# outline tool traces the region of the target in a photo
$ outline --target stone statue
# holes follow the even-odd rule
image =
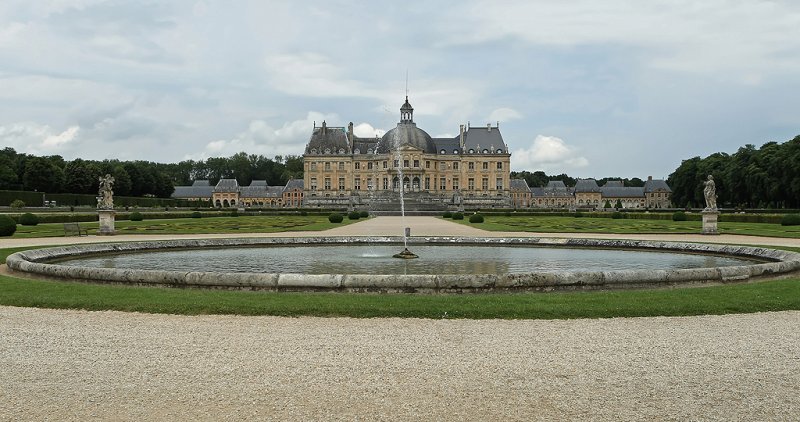
[[[112,186],[115,180],[110,174],[106,174],[106,175],[99,178],[99,184],[98,209],[113,209],[113,193]]]
[[[715,183],[712,175],[708,175],[707,181],[704,182],[704,193],[706,205],[706,210],[717,210],[717,205],[716,200],[717,200]]]

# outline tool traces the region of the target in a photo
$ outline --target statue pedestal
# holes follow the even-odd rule
[[[98,235],[115,235],[115,210],[98,210],[99,220],[99,226]]]
[[[702,211],[702,234],[707,235],[717,235],[719,234],[717,226],[718,217],[720,213],[717,209],[707,209]]]

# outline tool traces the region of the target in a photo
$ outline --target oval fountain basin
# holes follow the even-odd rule
[[[400,260],[390,257],[403,249],[402,239],[395,237],[316,237],[300,238],[190,239],[144,242],[87,244],[23,251],[10,255],[5,262],[11,270],[70,280],[163,286],[283,291],[300,290],[332,290],[398,292],[437,292],[636,288],[702,283],[739,282],[797,272],[800,268],[800,253],[746,246],[623,240],[530,238],[495,238],[421,237],[408,239],[408,248],[419,255],[420,259]],[[125,265],[114,261],[125,259]]]
[[[325,246],[247,247],[168,251],[153,251],[73,258],[58,263],[68,266],[121,269],[191,271],[230,273],[374,274],[519,274],[546,271],[589,271],[681,269],[735,266],[753,264],[759,261],[735,257],[671,252],[623,250],[527,247],[437,245],[433,246],[416,245],[410,249],[420,257],[414,260],[400,260],[392,258],[398,251],[398,245],[331,245]]]

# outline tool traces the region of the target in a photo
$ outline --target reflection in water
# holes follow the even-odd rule
[[[697,268],[744,265],[754,262],[740,258],[660,252],[584,249],[490,246],[414,246],[415,251],[421,258],[413,260],[399,260],[391,257],[397,250],[397,245],[317,245],[319,246],[237,248],[147,252],[69,260],[64,265],[116,268],[233,272],[276,273],[339,274],[498,274],[552,271],[590,271]]]

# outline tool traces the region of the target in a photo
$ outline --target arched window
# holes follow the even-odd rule
[[[446,154],[446,150],[444,149],[443,148],[440,152],[440,154]]]
[[[324,150],[325,154],[330,154],[331,152],[330,148],[327,148]]]
[[[458,149],[454,149],[453,152],[453,154],[458,154],[459,152],[459,150]]]
[[[356,148],[354,151],[354,154],[360,154],[360,149]]]
[[[312,148],[311,150],[311,154],[317,154],[317,150],[316,148]]]
[[[475,152],[475,150],[473,149],[469,149],[469,153],[472,154],[476,153]]]

